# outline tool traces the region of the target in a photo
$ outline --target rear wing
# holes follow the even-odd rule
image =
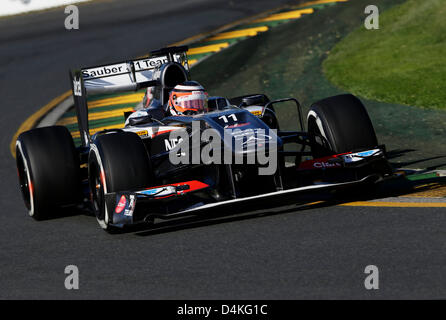
[[[144,88],[163,85],[161,72],[161,68],[164,64],[174,63],[182,66],[187,78],[189,78],[189,67],[186,53],[188,49],[187,45],[179,47],[170,47],[150,52],[150,57],[104,65],[89,67],[70,71],[70,78],[72,86],[72,90],[82,144],[83,148],[89,146],[90,137],[88,123],[88,104],[87,100],[88,96],[99,94],[107,94],[130,91],[136,91]]]

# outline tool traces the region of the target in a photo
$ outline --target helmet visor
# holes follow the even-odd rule
[[[204,92],[198,91],[191,94],[190,94],[177,97],[176,101],[175,102],[175,106],[178,110],[179,111],[183,112],[187,111],[204,112],[207,108],[207,94]]]

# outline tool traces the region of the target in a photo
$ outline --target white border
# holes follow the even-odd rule
[[[91,1],[92,0],[2,0],[0,7],[0,16],[9,16],[24,13],[46,9],[75,3]]]

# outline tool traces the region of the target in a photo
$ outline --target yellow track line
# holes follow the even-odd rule
[[[123,109],[119,109],[111,111],[99,112],[93,113],[89,113],[88,120],[91,121],[105,119],[115,117],[124,116],[124,112],[130,112],[134,110],[133,108],[121,108]],[[76,124],[77,122],[77,117],[66,117],[68,118],[63,118],[58,121],[56,125],[65,125]]]
[[[107,129],[119,129],[123,127],[124,123],[124,120],[121,124],[117,124],[100,127],[98,128],[90,129],[90,135],[92,135],[99,131]],[[72,137],[75,138],[80,138],[80,134],[79,131],[75,131],[77,132],[71,132]]]
[[[210,41],[228,39],[251,36],[255,36],[260,32],[264,32],[268,31],[269,28],[266,26],[262,26],[260,27],[250,28],[238,30],[227,32],[221,33],[205,40],[206,41]]]
[[[116,97],[111,98],[107,98],[88,102],[88,107],[91,108],[95,108],[99,107],[115,105],[129,103],[135,103],[139,102],[143,99],[144,95],[144,93],[136,93],[138,94],[133,94]]]
[[[303,13],[304,14],[310,14],[314,12],[314,9],[310,8],[306,9],[303,9],[286,12],[271,15],[271,16],[253,21],[253,23],[266,22],[282,20],[296,19],[301,17]]]
[[[10,151],[15,159],[15,147],[16,141],[19,135],[23,132],[32,129],[40,119],[57,105],[63,101],[71,95],[71,90],[70,90],[52,100],[47,104],[40,109],[25,120],[14,135],[12,140],[10,144]]]
[[[296,8],[309,6],[313,5],[324,4],[333,3],[342,2],[346,2],[349,0],[315,0],[317,1],[312,1],[308,2],[295,6]]]
[[[379,201],[358,201],[352,202],[339,204],[336,206],[354,207],[391,207],[420,208],[424,208],[428,207],[433,208],[442,207],[446,207],[446,202],[401,202]],[[315,202],[308,203],[304,205],[309,207],[325,203],[325,201],[317,201]]]
[[[193,36],[172,44],[168,46],[179,46],[198,42],[210,36],[211,35],[215,35],[220,33],[224,31],[241,25],[250,23],[252,20],[267,16],[267,15],[277,11],[284,10],[292,7],[289,5],[282,5],[282,6],[272,9],[266,11],[249,17],[240,19],[227,24],[220,27],[212,31],[199,34]]]
[[[361,206],[368,207],[404,207],[411,208],[409,207],[418,208],[423,208],[428,207],[432,208],[441,207],[446,207],[446,202],[390,202],[382,202],[378,201],[374,202],[362,201],[356,201],[358,202],[353,202],[341,204],[338,205],[341,206],[350,206],[357,207]]]
[[[187,53],[189,55],[199,54],[213,52],[217,52],[224,48],[228,47],[229,45],[229,43],[228,43],[224,42],[226,43],[221,43],[210,45],[199,47],[194,48],[190,48]]]

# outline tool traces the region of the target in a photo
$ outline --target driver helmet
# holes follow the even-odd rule
[[[207,111],[207,103],[208,95],[204,88],[196,81],[187,81],[177,85],[176,85],[169,95],[168,108],[172,115],[184,115],[200,113]]]

